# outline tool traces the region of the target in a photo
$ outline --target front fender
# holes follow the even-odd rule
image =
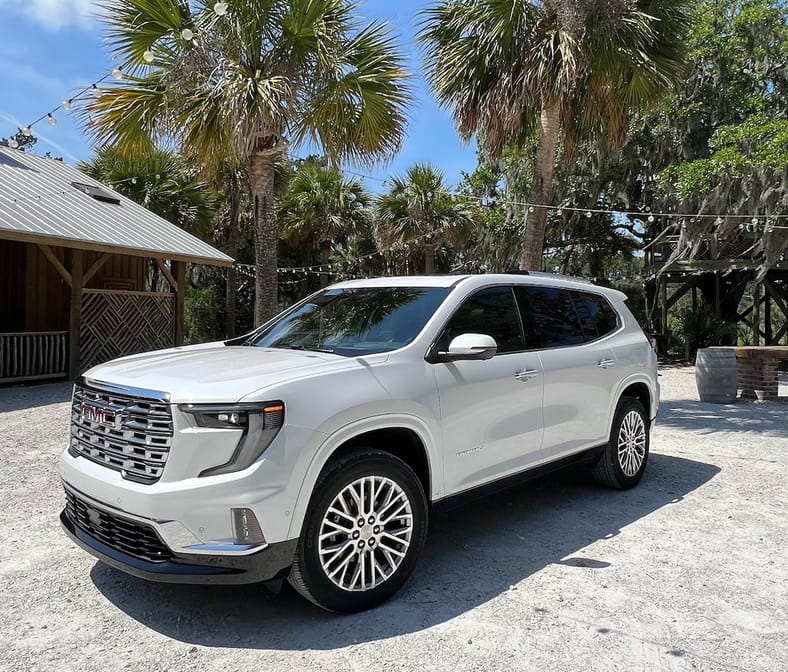
[[[374,430],[398,428],[409,429],[417,435],[426,449],[428,466],[430,473],[431,492],[426,494],[431,502],[443,494],[443,470],[438,467],[441,463],[438,453],[438,443],[434,435],[434,430],[423,420],[413,415],[400,413],[388,413],[368,417],[348,423],[332,432],[323,442],[313,456],[308,466],[298,494],[291,521],[288,538],[299,537],[310,501],[321,472],[332,456],[339,448],[358,436]]]

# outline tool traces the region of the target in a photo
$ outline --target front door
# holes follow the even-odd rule
[[[527,352],[521,324],[511,286],[497,286],[480,290],[469,297],[449,321],[439,341],[438,348],[445,350],[452,338],[463,333],[487,334],[494,338],[498,346],[497,354],[489,360],[456,361],[434,365],[439,396],[443,435],[444,473],[447,495],[451,495],[523,470],[541,462],[543,374],[537,352]]]

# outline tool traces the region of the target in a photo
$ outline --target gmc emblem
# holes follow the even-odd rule
[[[82,422],[95,423],[104,426],[114,428],[116,423],[116,415],[112,412],[86,403],[82,403],[80,411]]]

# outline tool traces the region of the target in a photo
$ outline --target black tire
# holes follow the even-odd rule
[[[318,606],[330,611],[349,613],[366,610],[384,602],[402,586],[412,572],[424,545],[428,527],[428,504],[421,481],[406,463],[389,453],[369,448],[360,449],[329,464],[317,483],[307,512],[292,568],[288,580],[299,593]],[[351,499],[346,511],[352,514],[355,506],[355,522],[348,522],[338,514],[328,519],[329,507],[336,504],[340,493],[349,494],[347,488],[366,477],[377,478],[374,482],[380,490],[371,509],[363,527],[359,527],[358,504]],[[342,547],[342,552],[330,551],[332,558],[325,570],[320,553],[321,529],[329,530],[324,535],[334,530],[331,520],[352,528],[352,532],[340,531],[322,542],[331,549]],[[412,518],[408,529],[408,513],[387,520],[381,515],[378,521],[384,526],[373,527],[370,521],[376,514],[393,514],[401,510],[402,497],[406,498]],[[362,564],[368,586],[348,588],[350,581],[360,581]],[[387,492],[396,493],[397,499],[384,507]],[[408,546],[403,542],[397,544],[390,532],[396,533],[396,539],[403,539],[409,533]],[[344,565],[346,569],[332,579],[329,573]],[[389,571],[387,576],[378,571],[382,566]],[[374,585],[376,570],[380,581]],[[366,543],[364,550],[358,548]],[[378,561],[373,570],[373,561]]]
[[[609,440],[601,456],[593,467],[593,476],[598,483],[616,489],[627,489],[636,485],[641,479],[647,465],[650,445],[649,418],[643,405],[639,400],[629,397],[624,397],[620,401],[613,420]],[[626,446],[622,449],[624,454],[619,449],[619,440],[624,422],[634,422],[633,412],[638,415],[643,429],[642,451],[639,441],[632,444],[638,446],[629,451]],[[634,469],[635,463],[630,461],[642,453],[638,468]],[[631,457],[627,463],[627,451]]]

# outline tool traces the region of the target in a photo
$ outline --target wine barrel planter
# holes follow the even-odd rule
[[[738,382],[736,355],[733,348],[704,348],[697,351],[695,367],[696,380],[700,401],[714,403],[731,403],[736,401]]]

